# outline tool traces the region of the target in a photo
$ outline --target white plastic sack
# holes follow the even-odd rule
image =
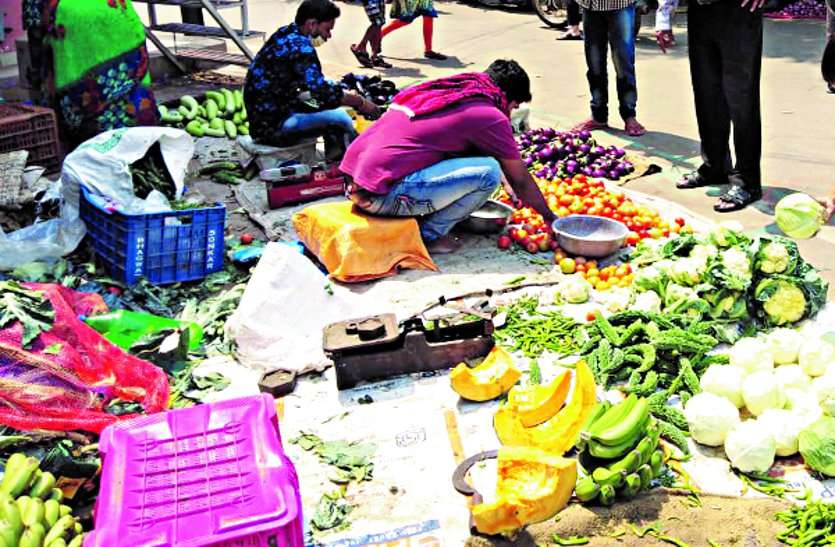
[[[171,210],[168,200],[162,193],[153,190],[144,200],[135,196],[130,168],[131,164],[144,157],[153,144],[158,142],[163,159],[175,185],[175,196],[178,200],[183,193],[186,170],[194,152],[194,142],[190,135],[179,129],[160,127],[133,127],[107,131],[85,142],[65,158],[60,179],[65,187],[76,188],[83,186],[91,193],[107,197],[117,210],[130,214],[151,213]]]
[[[60,218],[39,222],[7,234],[0,229],[0,270],[11,270],[25,263],[37,261],[52,262],[73,251],[84,237],[87,229],[79,217],[77,193],[59,183],[51,186],[41,201],[62,200]]]
[[[295,371],[299,374],[314,370],[322,370],[331,364],[322,351],[322,332],[324,327],[333,322],[361,317],[375,313],[358,305],[358,298],[342,287],[333,285],[315,265],[290,245],[272,242],[267,245],[255,269],[237,309],[226,323],[226,331],[235,341],[237,346],[236,355],[238,361],[245,366],[265,372],[280,370]]]

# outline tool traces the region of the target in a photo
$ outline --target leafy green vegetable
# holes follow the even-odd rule
[[[4,328],[14,321],[20,321],[23,327],[21,346],[25,348],[42,333],[51,329],[54,318],[54,310],[51,303],[44,297],[42,292],[25,289],[19,283],[12,281],[1,281],[0,286],[0,328]]]
[[[199,376],[192,375],[191,382],[196,387],[187,391],[184,395],[188,398],[201,401],[210,393],[214,392],[221,391],[229,386],[232,382],[225,376],[218,372],[214,372],[207,375]]]
[[[813,469],[828,476],[835,476],[835,417],[822,417],[807,428],[799,433],[798,438],[799,450],[807,465]]]
[[[316,531],[339,530],[346,528],[349,524],[347,520],[349,513],[353,510],[353,506],[349,504],[345,498],[342,489],[334,492],[323,494],[316,506],[311,522],[312,526]]]
[[[826,221],[825,211],[824,207],[809,195],[799,192],[784,196],[775,206],[775,220],[779,228],[790,237],[799,238],[808,238],[814,235]]]
[[[373,472],[373,463],[371,459],[376,449],[375,445],[368,443],[337,441],[324,441],[313,433],[301,432],[299,436],[289,442],[299,445],[303,450],[314,452],[322,462],[337,468],[336,474],[329,478],[335,483],[344,484],[353,481],[362,481],[371,480]]]

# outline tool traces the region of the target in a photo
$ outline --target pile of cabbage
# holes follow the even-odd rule
[[[629,260],[633,267],[638,267],[633,285],[637,291],[651,293],[641,297],[663,313],[687,313],[698,314],[727,326],[720,337],[725,342],[734,342],[744,330],[790,325],[812,316],[826,303],[828,284],[800,255],[797,246],[792,240],[778,236],[762,236],[754,240],[746,235],[738,223],[729,222],[720,224],[704,235],[684,234],[665,240],[644,239],[636,248]]]
[[[835,477],[835,374],[835,345],[823,338],[813,325],[802,329],[776,328],[767,335],[742,339],[731,347],[728,365],[711,365],[699,380],[702,391],[687,402],[684,411],[693,440],[707,446],[722,446],[733,467],[743,472],[765,472],[772,466],[775,456],[791,456],[800,452],[810,468]]]

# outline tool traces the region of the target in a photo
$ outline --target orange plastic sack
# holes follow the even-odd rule
[[[439,270],[431,258],[421,238],[417,221],[413,218],[390,218],[370,216],[354,208],[352,202],[347,201],[324,203],[312,205],[293,215],[293,223],[300,240],[324,265],[334,279],[344,282],[360,282],[395,275],[400,268]]]

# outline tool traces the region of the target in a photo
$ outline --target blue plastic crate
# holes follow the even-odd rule
[[[202,279],[208,275],[223,269],[226,208],[222,205],[197,209],[133,215],[105,210],[96,196],[91,196],[83,187],[80,202],[80,216],[85,223],[93,247],[113,278],[132,285],[143,278],[154,284],[163,284]]]

